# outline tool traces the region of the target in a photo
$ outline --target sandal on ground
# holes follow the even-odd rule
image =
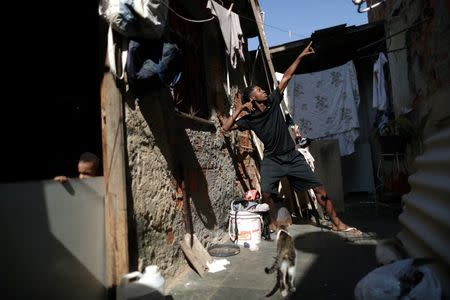
[[[346,229],[338,230],[337,228],[333,228],[332,226],[331,231],[336,232],[343,233],[347,233],[350,234],[357,236],[361,236],[362,235],[362,231],[361,231],[355,227],[347,227]]]

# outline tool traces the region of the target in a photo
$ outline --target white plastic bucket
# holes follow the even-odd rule
[[[252,244],[257,244],[261,242],[261,230],[263,222],[262,218],[259,214],[243,211],[236,212],[232,209],[229,214],[229,224],[228,228],[230,239],[234,242],[238,244],[243,246],[245,242]],[[237,227],[237,241],[236,238],[236,225]]]

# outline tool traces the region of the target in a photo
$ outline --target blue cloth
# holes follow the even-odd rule
[[[255,201],[239,200],[235,200],[234,202],[233,200],[232,207],[233,211],[247,211],[255,208],[259,203]]]
[[[182,59],[182,53],[176,44],[170,43],[165,43],[160,40],[146,40],[144,41],[130,40],[128,49],[127,70],[128,77],[133,88],[137,96],[140,97],[153,87],[164,84],[173,88],[178,81],[181,75]]]
[[[163,83],[172,87],[177,83],[179,79],[181,74],[182,56],[181,50],[177,46],[176,44],[168,43],[164,43],[162,53],[162,57],[158,66],[158,72],[160,79]]]

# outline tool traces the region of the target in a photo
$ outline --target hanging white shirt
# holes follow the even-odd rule
[[[221,30],[225,43],[227,49],[227,53],[230,55],[231,65],[235,69],[237,65],[238,57],[243,61],[244,61],[243,47],[244,41],[243,33],[240,25],[239,16],[235,13],[225,8],[219,4],[214,1],[209,0],[206,7],[210,9],[212,14],[218,18]]]
[[[374,64],[373,77],[373,108],[383,111],[387,109],[387,96],[385,87],[384,64],[388,61],[383,53],[380,53],[378,59]]]

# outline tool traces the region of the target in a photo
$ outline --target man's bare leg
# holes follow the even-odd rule
[[[276,211],[275,204],[272,198],[270,193],[263,192],[262,195],[262,200],[263,202],[268,204],[269,208],[269,214],[270,220],[269,229],[273,231],[277,230],[276,229],[277,223]]]
[[[328,197],[324,187],[320,186],[313,189],[313,190],[320,205],[323,207],[330,218],[333,225],[332,226],[332,230],[337,231],[345,231],[351,229],[353,229],[348,232],[362,233],[360,231],[350,226],[349,226],[340,220],[335,210],[332,202],[330,198]]]

